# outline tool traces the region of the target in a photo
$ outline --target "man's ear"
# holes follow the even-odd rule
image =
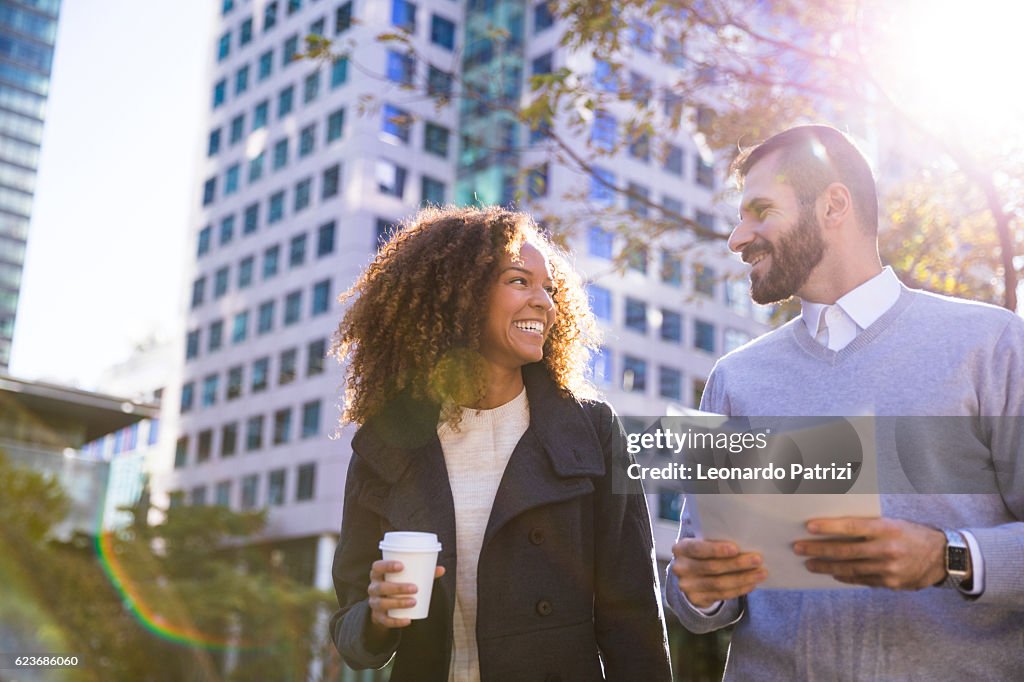
[[[822,219],[826,228],[836,227],[853,218],[852,198],[848,189],[843,183],[835,182],[825,188],[820,198],[822,206]]]

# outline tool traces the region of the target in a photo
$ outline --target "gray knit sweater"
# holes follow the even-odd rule
[[[976,458],[969,471],[989,479],[982,492],[963,493],[953,481],[942,491],[928,494],[885,493],[882,497],[883,515],[938,527],[969,529],[977,538],[984,561],[984,594],[973,600],[950,588],[930,588],[910,593],[879,589],[800,591],[756,590],[743,599],[727,601],[714,616],[704,616],[686,604],[673,577],[666,581],[667,601],[688,629],[702,634],[736,622],[725,678],[729,680],[1004,680],[1024,678],[1024,444],[1009,428],[990,429],[985,417],[1024,416],[1024,320],[1003,309],[904,289],[895,305],[844,349],[834,352],[815,342],[799,318],[720,359],[710,377],[701,408],[734,416],[876,415],[881,416],[973,416],[977,419],[943,420],[944,435],[923,444],[919,451],[941,465]],[[879,444],[879,477],[884,490],[900,490],[901,486],[885,480],[883,444]],[[949,437],[949,424],[958,424],[962,432]]]

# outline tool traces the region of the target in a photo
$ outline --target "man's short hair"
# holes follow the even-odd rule
[[[866,232],[877,235],[878,223],[878,202],[875,181],[866,158],[851,139],[836,128],[825,125],[803,125],[788,129],[769,138],[760,144],[742,151],[732,164],[732,172],[741,187],[746,176],[752,167],[769,155],[779,152],[776,159],[777,169],[794,190],[801,204],[812,204],[830,183],[840,182],[849,189],[855,214]]]

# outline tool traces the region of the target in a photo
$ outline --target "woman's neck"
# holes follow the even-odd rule
[[[471,406],[476,409],[492,409],[508,403],[517,397],[522,391],[524,387],[521,368],[509,369],[490,367],[488,373],[485,394],[478,404]]]

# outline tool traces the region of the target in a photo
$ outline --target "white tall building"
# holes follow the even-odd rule
[[[537,167],[546,179],[531,205],[548,212],[627,201],[550,157],[544,138],[472,99],[459,100],[460,83],[515,103],[527,96],[530,75],[566,65],[602,78],[649,79],[652,93],[663,92],[673,72],[647,47],[664,39],[653,28],[640,26],[634,37],[632,74],[608,74],[602,60],[559,47],[560,27],[542,2],[519,0],[225,0],[211,49],[209,122],[196,186],[191,271],[180,371],[163,395],[181,413],[166,415],[163,431],[176,441],[175,454],[156,478],[155,501],[214,503],[241,509],[270,507],[270,535],[309,579],[327,589],[341,515],[352,428],[337,430],[342,376],[333,359],[323,359],[342,311],[336,299],[372,259],[380,237],[425,202],[513,202],[524,169]],[[715,358],[767,328],[750,307],[745,284],[729,285],[723,279],[734,266],[720,242],[679,253],[670,248],[690,239],[684,231],[649,247],[618,274],[611,260],[623,238],[596,220],[580,221],[573,243],[576,265],[590,282],[592,303],[605,331],[605,348],[594,364],[597,383],[622,416],[663,415],[671,404],[694,408]],[[726,229],[716,216],[715,172],[691,139],[681,134],[666,156],[631,145],[601,163],[604,178],[714,228]],[[309,33],[326,35],[349,56],[330,65],[293,59]],[[595,117],[593,129],[581,143],[601,146],[626,114],[625,103]],[[418,59],[374,36],[407,29]],[[652,498],[652,517],[678,515],[674,493]],[[440,108],[421,92],[426,85],[434,94],[454,88],[456,96]],[[657,524],[661,554],[676,525],[668,519]],[[574,205],[561,199],[568,190],[584,197]],[[491,26],[508,32],[498,46]]]

